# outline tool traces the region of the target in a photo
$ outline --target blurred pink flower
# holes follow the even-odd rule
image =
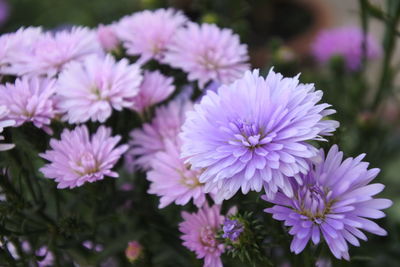
[[[215,81],[224,84],[230,83],[243,76],[245,71],[249,69],[249,65],[247,62],[249,58],[246,44],[241,44],[238,35],[233,33],[231,29],[221,29],[213,24],[204,24],[188,23],[186,28],[179,30],[176,34],[171,45],[168,46],[168,52],[166,53],[165,62],[188,73],[188,79],[191,81],[198,81],[200,87],[204,88],[205,84],[210,81]]]
[[[159,9],[154,11],[146,10],[135,13],[132,15],[123,17],[116,26],[116,32],[118,36],[123,42],[124,47],[127,49],[127,54],[136,56],[140,56],[139,62],[144,63],[151,59],[162,60],[168,45],[169,45],[176,31],[186,23],[187,19],[181,12],[173,9]]]
[[[21,54],[26,54],[28,49],[41,37],[42,33],[42,29],[38,27],[29,27],[27,28],[21,28],[15,32],[11,33],[4,34],[0,36],[0,74],[15,74],[12,70],[17,60]]]
[[[93,55],[85,59],[82,63],[74,62],[68,65],[64,71],[60,74],[57,85],[58,108],[65,113],[63,119],[68,120],[69,123],[81,123],[90,120],[94,121],[105,122],[111,115],[113,109],[120,111],[125,107],[131,107],[133,104],[131,100],[139,91],[139,86],[142,80],[139,67],[136,65],[129,65],[128,59],[123,59],[117,62],[110,54],[103,58]]]
[[[133,109],[139,112],[143,112],[145,109],[161,102],[168,98],[174,91],[175,87],[173,84],[173,78],[165,76],[158,71],[145,71],[139,93],[132,100],[134,103]]]
[[[141,129],[134,129],[130,134],[131,140],[129,143],[130,149],[125,156],[125,164],[129,171],[139,167],[144,170],[149,170],[151,166],[150,162],[154,157],[157,152],[165,150],[165,140],[169,140],[177,143],[178,134],[185,119],[185,112],[192,109],[192,102],[177,100],[171,102],[166,106],[162,106],[156,109],[154,119],[149,123],[145,123]]]
[[[51,124],[51,120],[55,115],[53,99],[55,91],[55,80],[51,79],[34,77],[30,78],[26,77],[22,77],[21,79],[17,79],[14,84],[8,83],[5,85],[0,85],[0,105],[3,105],[7,107],[9,111],[7,118],[16,121],[15,127],[17,127],[27,122],[32,122],[37,128],[43,128],[46,132],[50,133],[53,131],[47,126]]]
[[[362,62],[364,34],[361,28],[353,26],[347,26],[343,27],[321,31],[312,45],[312,54],[319,63],[324,64],[328,63],[334,56],[341,56],[345,60],[346,68],[351,71],[355,71],[359,69]],[[376,40],[372,35],[368,34],[365,36],[366,46],[366,55],[367,59],[375,59],[380,57],[382,53],[382,49]]]
[[[224,250],[224,245],[220,243],[216,238],[217,232],[223,223],[225,218],[220,213],[220,206],[216,205],[210,207],[206,205],[196,213],[192,213],[182,212],[182,216],[184,221],[179,224],[179,229],[182,234],[181,238],[184,242],[183,245],[193,252],[195,252],[198,259],[204,258],[204,267],[222,267],[223,265],[220,257]]]
[[[87,56],[91,54],[101,55],[104,53],[94,31],[84,27],[75,27],[70,30],[59,31],[54,33],[48,32],[44,33],[27,49],[13,55],[13,64],[10,69],[13,74],[20,75],[46,75],[50,77],[55,76],[59,71],[63,70],[67,63],[74,61],[81,61]]]
[[[119,174],[111,170],[124,152],[128,149],[128,145],[123,145],[116,147],[121,138],[120,136],[111,137],[111,129],[101,126],[94,135],[90,136],[87,128],[84,124],[71,131],[66,128],[61,135],[61,140],[52,139],[49,146],[53,149],[39,155],[50,162],[40,169],[46,178],[53,179],[58,183],[57,188],[72,188],[81,186],[86,182],[94,182],[102,179],[106,176],[117,178]]]
[[[99,40],[101,45],[105,51],[111,51],[117,48],[120,42],[115,32],[115,25],[106,25],[100,24],[97,29],[97,36]]]
[[[151,165],[152,169],[147,173],[147,178],[151,183],[148,193],[157,195],[161,197],[159,207],[160,209],[167,206],[173,202],[178,205],[186,205],[192,198],[194,203],[197,207],[201,207],[206,202],[206,195],[204,191],[204,186],[198,179],[201,172],[197,170],[191,170],[189,165],[184,163],[184,159],[180,158],[180,144],[178,147],[174,141],[165,140],[165,150],[156,153],[151,161]]]

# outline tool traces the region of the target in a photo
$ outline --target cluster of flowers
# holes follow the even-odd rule
[[[361,229],[379,235],[385,235],[386,231],[370,220],[385,216],[381,210],[391,206],[391,201],[372,197],[384,189],[382,184],[368,184],[378,175],[379,169],[368,169],[368,163],[362,161],[364,155],[343,160],[343,153],[334,145],[327,154],[313,146],[310,141],[323,141],[339,127],[339,123],[327,117],[335,112],[327,103],[319,103],[323,94],[312,85],[299,83],[299,76],[287,78],[271,70],[265,79],[256,71],[249,71],[247,48],[231,30],[219,28],[211,24],[198,24],[191,22],[180,12],[170,9],[134,13],[112,24],[92,29],[81,27],[55,32],[47,32],[39,28],[26,28],[0,37],[0,75],[15,78],[15,82],[0,85],[0,134],[4,127],[17,127],[30,122],[52,135],[51,122],[57,120],[79,125],[71,130],[65,129],[59,140],[51,139],[50,149],[39,155],[49,162],[40,170],[46,178],[54,179],[59,188],[73,188],[108,177],[119,177],[113,168],[123,155],[127,169],[145,171],[150,182],[149,193],[160,196],[160,209],[170,204],[184,205],[192,200],[199,209],[197,213],[182,212],[184,221],[179,226],[185,246],[196,253],[198,258],[204,258],[205,266],[214,267],[222,266],[220,256],[226,249],[215,235],[222,228],[225,237],[236,241],[243,229],[220,213],[220,203],[231,198],[240,190],[244,195],[250,191],[265,192],[263,199],[276,205],[265,210],[278,220],[283,220],[294,236],[291,247],[292,252],[300,253],[310,240],[317,245],[324,238],[335,257],[349,259],[348,243],[359,246],[359,239],[367,240]],[[122,137],[112,135],[112,129],[102,125],[91,136],[85,122],[105,123],[114,110],[130,109],[143,117],[154,106],[172,98],[173,92],[181,91],[167,105],[156,106],[154,118],[131,132],[129,144],[118,145]],[[151,60],[187,73],[188,86],[176,87],[173,79],[158,71],[145,69]],[[133,64],[126,58],[117,60],[112,54],[122,46],[128,56],[137,59]],[[194,82],[203,94],[196,104],[190,100]],[[216,203],[210,207],[205,194],[209,195]],[[2,144],[0,150],[11,149],[12,145]]]

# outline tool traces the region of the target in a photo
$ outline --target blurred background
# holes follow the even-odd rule
[[[388,34],[388,17],[390,20],[391,5],[396,7],[395,1],[315,0],[151,0],[0,0],[0,33],[15,31],[22,26],[42,26],[46,29],[55,30],[77,25],[96,27],[99,23],[108,24],[136,11],[164,7],[173,7],[182,10],[192,21],[214,23],[222,27],[228,27],[241,36],[242,42],[248,44],[253,68],[259,68],[265,72],[272,66],[285,75],[292,76],[302,72],[302,82],[314,82],[317,88],[323,90],[325,100],[333,105],[338,112],[334,117],[341,122],[341,128],[326,147],[333,143],[338,143],[347,156],[355,156],[365,151],[372,167],[382,168],[382,172],[377,180],[387,186],[382,196],[393,200],[394,204],[388,211],[387,219],[380,220],[389,233],[389,237],[371,237],[371,241],[351,250],[353,263],[359,266],[400,266],[400,106],[399,97],[400,75],[397,75],[400,68],[400,49],[397,41],[399,35],[398,30],[395,36]],[[321,30],[338,26],[361,25],[363,14],[369,31],[383,46],[385,57],[367,64],[358,73],[349,73],[344,70],[340,60],[332,60],[331,64],[325,68],[320,68],[309,54],[311,45]],[[388,65],[392,71],[388,80],[383,70]],[[385,93],[377,102],[375,98],[384,85]],[[369,9],[363,13],[360,6],[368,2]],[[345,265],[349,263],[335,262],[334,266]],[[369,255],[357,257],[359,248],[360,255]]]

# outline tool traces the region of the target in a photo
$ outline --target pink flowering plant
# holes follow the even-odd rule
[[[400,18],[400,4],[396,14],[389,10],[385,47],[381,46],[365,25],[371,11],[362,8],[363,27],[350,26],[322,31],[316,35],[304,62],[299,62],[300,55],[282,56],[282,48],[272,49],[269,61],[263,68],[254,68],[251,60],[252,50],[234,30],[206,20],[196,21],[190,13],[171,8],[138,11],[107,24],[100,24],[95,27],[73,26],[49,31],[43,27],[22,27],[15,31],[0,35],[0,266],[202,266],[206,267],[243,266],[389,266],[381,256],[380,245],[400,249],[391,236],[400,225],[393,223],[392,201],[384,189],[387,182],[385,169],[391,158],[399,157],[400,140],[396,123],[384,123],[395,116],[385,109],[385,101],[392,96],[394,85],[390,57],[396,40],[394,27]],[[367,64],[384,57],[379,87],[374,90],[365,76]]]

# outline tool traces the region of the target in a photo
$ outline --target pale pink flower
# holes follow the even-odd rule
[[[151,166],[150,163],[157,152],[165,150],[165,140],[169,140],[178,143],[178,134],[185,119],[186,111],[190,110],[194,107],[191,102],[179,100],[171,101],[167,106],[162,106],[156,109],[154,119],[149,123],[145,123],[141,129],[135,129],[130,133],[131,139],[129,143],[131,148],[127,153],[125,158],[126,164],[129,170],[132,170],[138,167],[144,170],[149,170]]]
[[[186,23],[187,19],[181,12],[173,9],[159,9],[154,11],[146,10],[136,13],[132,15],[123,17],[116,26],[116,32],[118,36],[123,42],[124,47],[127,49],[127,54],[136,56],[140,56],[139,62],[144,63],[151,59],[162,60],[168,45],[169,45],[176,31]]]
[[[50,32],[43,33],[27,50],[14,55],[13,59],[14,63],[11,68],[11,72],[17,75],[41,75],[54,76],[65,67],[66,64],[72,61],[81,61],[87,56],[92,54],[103,55],[103,51],[94,31],[84,27],[75,27],[70,30],[59,31],[54,33]]]
[[[180,237],[183,241],[183,245],[193,252],[195,252],[198,259],[204,258],[204,267],[222,267],[223,265],[220,257],[224,250],[224,245],[220,243],[216,238],[217,232],[223,223],[225,218],[220,213],[220,206],[216,205],[210,207],[206,205],[196,213],[192,213],[182,212],[182,216],[184,221],[179,224],[179,230],[184,234]]]
[[[32,122],[37,128],[42,128],[51,134],[51,129],[47,126],[50,125],[51,121],[55,114],[53,99],[55,91],[55,80],[51,79],[34,77],[30,78],[26,77],[22,77],[17,79],[14,84],[8,83],[5,85],[0,85],[0,105],[3,105],[7,107],[9,111],[7,118],[13,120],[16,122],[15,126],[17,127],[27,122]]]
[[[143,112],[147,108],[159,103],[165,100],[174,92],[175,88],[173,84],[173,78],[165,76],[158,71],[145,71],[138,95],[133,98],[134,105],[133,109],[139,112]]]
[[[61,111],[66,113],[63,118],[70,123],[81,123],[89,120],[103,122],[111,115],[113,109],[120,111],[125,107],[131,107],[132,103],[131,99],[139,92],[139,88],[142,78],[138,65],[129,65],[128,59],[123,59],[117,62],[110,54],[104,58],[93,56],[87,57],[83,63],[73,62],[67,66],[65,70],[60,74],[57,85],[58,107]]]
[[[147,178],[151,183],[148,193],[157,195],[161,197],[160,200],[159,208],[164,208],[173,202],[178,205],[185,205],[192,199],[196,206],[200,207],[206,202],[206,195],[204,191],[204,186],[199,180],[200,170],[191,170],[189,165],[184,163],[184,159],[180,159],[180,147],[173,141],[165,140],[165,150],[156,153],[151,163],[152,170],[147,173]]]
[[[120,42],[115,32],[115,25],[106,25],[100,24],[97,29],[97,36],[101,45],[105,51],[111,51],[117,48]]]
[[[80,126],[71,131],[66,128],[61,135],[61,140],[52,139],[49,146],[53,149],[39,155],[50,162],[40,169],[46,178],[53,179],[58,183],[57,188],[72,188],[81,186],[87,182],[91,183],[99,180],[103,180],[105,176],[117,178],[119,174],[111,170],[124,152],[128,149],[128,145],[123,145],[116,147],[121,138],[120,136],[111,137],[111,129],[101,126],[94,135],[90,136],[86,126]]]
[[[245,71],[249,69],[249,65],[247,62],[249,58],[246,44],[241,44],[238,35],[233,33],[231,29],[221,29],[213,24],[205,24],[199,25],[195,23],[188,23],[186,28],[179,30],[176,34],[172,43],[168,47],[168,52],[166,53],[165,62],[188,73],[188,79],[191,81],[198,81],[200,87],[204,88],[205,84],[210,81],[215,81],[224,84],[228,84],[243,76]]]
[[[15,62],[17,57],[21,54],[25,54],[37,40],[41,37],[42,33],[42,29],[38,27],[30,27],[26,28],[21,28],[16,32],[4,34],[0,36],[0,74],[15,74],[11,69]]]

